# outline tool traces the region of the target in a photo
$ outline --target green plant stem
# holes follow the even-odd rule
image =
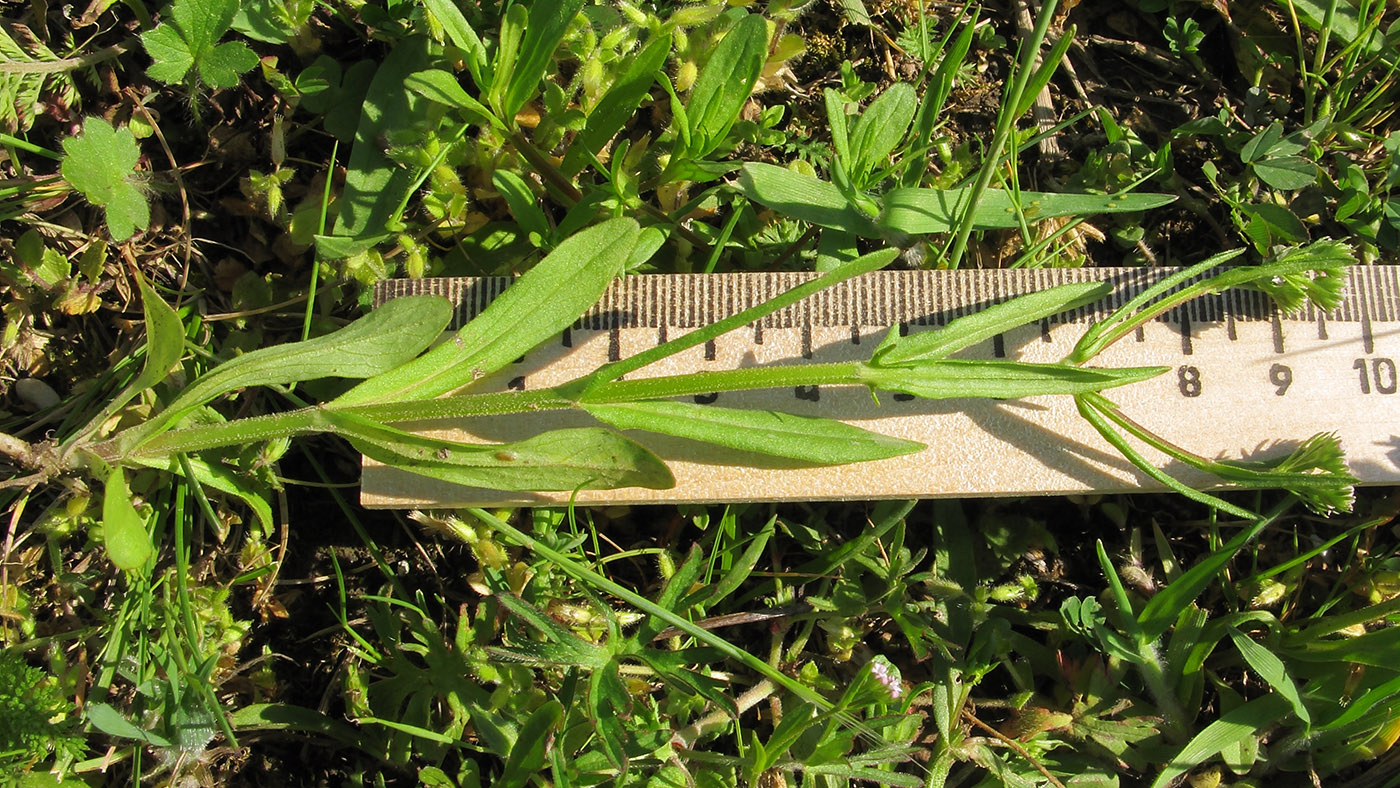
[[[1036,59],[1048,32],[1058,0],[1044,0],[1033,31],[1025,42],[1013,81],[1003,98],[1001,110],[998,115],[993,137],[967,199],[967,207],[945,261],[949,270],[958,268],[967,248],[967,244],[975,219],[974,208],[989,185],[1000,163],[1001,153],[1010,138],[1015,122],[1015,109],[1020,106],[1027,86],[1035,70]]]
[[[1266,468],[1259,469],[1211,460],[1165,440],[1123,413],[1117,404],[1098,394],[1090,393],[1083,396],[1093,401],[1099,412],[1132,435],[1158,451],[1195,468],[1231,482],[1272,487],[1278,486],[1292,491],[1309,487],[1320,488],[1336,487],[1337,483],[1334,477],[1318,474],[1272,471]]]
[[[133,47],[138,39],[133,38],[128,40],[82,56],[39,62],[10,62],[0,63],[0,74],[12,73],[21,74],[37,74],[62,73],[92,66],[120,56]]]
[[[768,301],[631,357],[611,363],[560,387],[560,393],[566,396],[580,397],[591,388],[620,377],[671,355],[702,344],[723,334],[778,311],[819,291],[856,276],[878,270],[891,262],[897,254],[897,250],[883,250],[856,259],[821,276],[792,288]]]
[[[338,153],[339,140],[337,139],[333,144],[330,160],[326,173],[318,219],[318,235],[324,235],[326,231],[328,209],[331,198],[331,187],[334,181],[335,166]],[[301,337],[303,342],[308,339],[314,312],[315,298],[319,281],[319,260],[311,266],[310,281],[308,288]]]
[[[588,403],[611,403],[658,399],[716,392],[821,385],[862,385],[861,371],[866,365],[861,362],[836,362],[820,364],[802,364],[730,370],[609,382],[590,390],[582,399]]]

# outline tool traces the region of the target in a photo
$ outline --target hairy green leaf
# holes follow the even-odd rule
[[[133,447],[193,409],[231,391],[249,386],[286,384],[331,377],[356,379],[370,377],[398,367],[413,358],[439,336],[450,320],[452,307],[445,298],[424,295],[395,299],[339,331],[302,342],[264,348],[235,358],[218,366],[192,383],[164,410],[146,424],[135,428],[130,439]]]
[[[946,359],[904,366],[887,367],[862,364],[859,375],[861,381],[873,389],[906,393],[926,399],[973,398],[1007,399],[1050,394],[1074,394],[1097,391],[1150,379],[1167,371],[1168,367],[1147,367],[1112,369],[1092,369],[1060,364],[1044,364],[1021,362]]]
[[[524,105],[538,92],[540,83],[558,46],[569,26],[582,7],[584,0],[555,0],[551,2],[536,2],[528,4],[529,10],[519,50],[503,92],[499,108],[508,123]]]
[[[954,320],[941,328],[900,337],[898,330],[891,330],[873,354],[872,363],[882,366],[939,359],[1014,328],[1100,300],[1113,290],[1110,282],[1067,284],[1024,295]]]
[[[1120,193],[1109,195],[1024,192],[1014,193],[1006,190],[988,189],[983,192],[971,212],[974,230],[1013,228],[1020,226],[1021,218],[1031,223],[1047,218],[1142,211],[1168,204],[1176,199],[1173,195]],[[915,234],[948,232],[957,226],[968,207],[966,203],[973,191],[969,188],[942,190],[923,188],[897,188],[884,196],[884,211],[879,222],[882,227],[902,233]]]
[[[824,227],[839,230],[868,238],[879,237],[879,231],[866,216],[852,205],[838,187],[826,181],[775,165],[749,162],[741,166],[737,187],[746,197],[783,215]]]
[[[405,79],[405,87],[432,101],[452,107],[462,113],[469,121],[481,124],[488,124],[503,132],[507,127],[483,104],[468,94],[453,75],[441,69],[433,69],[414,73]]]
[[[924,448],[922,444],[879,434],[837,421],[765,410],[746,410],[670,401],[642,401],[615,404],[587,403],[582,406],[596,418],[617,428],[642,430],[700,441],[736,450],[795,459],[814,465],[836,465],[882,459],[916,452]]]
[[[61,169],[64,179],[85,196],[89,202],[104,208],[108,227],[114,240],[121,241],[146,228],[150,221],[149,206],[134,174],[141,153],[133,134],[126,128],[116,129],[100,117],[90,116],[84,120],[83,134],[63,140],[64,156]]]
[[[767,23],[760,15],[750,14],[741,19],[722,39],[696,80],[686,106],[691,142],[685,152],[689,157],[702,158],[715,150],[723,141],[738,118],[758,79],[767,55]]]
[[[906,83],[896,83],[883,92],[858,116],[849,133],[849,161],[846,169],[856,189],[869,188],[871,175],[879,170],[907,132],[918,104],[917,94],[913,86]]]
[[[420,358],[386,374],[366,381],[335,401],[341,405],[431,398],[459,388],[499,369],[561,331],[595,303],[610,281],[620,272],[636,242],[640,229],[633,219],[619,217],[570,236],[448,341],[444,342]]]
[[[231,42],[220,45],[218,41],[230,28],[239,7],[238,0],[175,0],[169,11],[169,19],[141,36],[144,45],[154,62],[145,72],[152,78],[168,84],[177,84],[183,81],[192,68],[196,68],[205,83],[216,88],[229,88],[238,85],[238,76],[257,65],[257,56],[242,43]]]
[[[115,466],[107,477],[103,498],[103,541],[105,550],[111,562],[121,570],[133,572],[141,568],[153,555],[154,549],[145,521],[137,512],[132,504],[123,469]]]
[[[404,88],[408,77],[429,67],[428,39],[420,35],[400,40],[375,71],[366,93],[348,164],[333,235],[355,237],[381,234],[391,222],[415,180],[415,172],[398,164],[388,157],[383,149],[384,141],[400,134],[412,134],[415,120],[424,116],[421,105],[424,100],[418,93]]]
[[[587,164],[587,153],[598,153],[626,124],[649,93],[671,50],[671,40],[665,36],[657,36],[651,40],[628,63],[626,68],[588,114],[585,126],[570,145],[560,169],[567,175],[576,174]]]
[[[559,429],[513,443],[491,445],[458,443],[419,435],[347,417],[328,411],[327,418],[365,456],[403,470],[455,484],[505,491],[562,491],[640,487],[663,490],[674,485],[674,477],[660,459],[638,444],[613,431],[601,428]]]

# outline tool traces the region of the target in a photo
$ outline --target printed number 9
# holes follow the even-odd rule
[[[1272,384],[1278,387],[1275,393],[1278,396],[1284,396],[1287,390],[1291,385],[1293,381],[1293,375],[1290,367],[1279,363],[1274,363],[1269,370],[1269,379]]]

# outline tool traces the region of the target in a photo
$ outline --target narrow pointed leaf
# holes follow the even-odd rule
[[[483,91],[489,89],[488,55],[484,44],[458,7],[450,0],[423,0],[424,7],[442,26],[450,42],[464,52],[467,65],[478,88]]]
[[[559,700],[549,699],[531,714],[520,728],[520,733],[515,746],[510,749],[501,775],[491,783],[502,788],[522,788],[531,783],[533,778],[543,770],[553,734],[563,718],[564,710]]]
[[[868,238],[879,237],[879,231],[864,214],[850,204],[839,188],[828,182],[775,165],[750,162],[741,167],[737,187],[748,198],[783,215],[824,227],[844,231]]]
[[[861,381],[874,389],[906,393],[926,399],[971,398],[1007,399],[1050,394],[1077,394],[1125,385],[1149,379],[1167,371],[1168,367],[1149,367],[1110,369],[1089,369],[1067,365],[1001,361],[941,360],[908,366],[886,367],[863,365],[860,372]]]
[[[452,307],[446,298],[424,295],[394,299],[339,331],[307,341],[265,348],[245,354],[220,365],[194,382],[162,412],[135,432],[134,445],[195,408],[231,391],[249,386],[287,384],[324,378],[367,378],[398,367],[413,358],[439,336],[450,320]]]
[[[453,75],[441,69],[434,69],[414,73],[405,80],[404,87],[430,100],[456,109],[472,121],[483,124],[488,124],[499,130],[504,131],[506,127],[485,105],[468,94]]]
[[[106,481],[103,499],[103,537],[104,547],[109,558],[119,569],[130,572],[140,569],[152,556],[154,549],[145,523],[132,504],[123,469],[114,467]]]
[[[424,116],[422,96],[404,88],[406,78],[429,67],[429,40],[421,35],[400,40],[377,68],[368,88],[358,123],[345,177],[345,185],[338,202],[339,208],[332,236],[357,238],[378,234],[391,222],[416,179],[416,170],[401,166],[385,153],[383,140],[399,134],[412,134],[415,120]]]
[[[622,270],[640,234],[635,220],[619,217],[571,236],[503,293],[450,340],[400,368],[360,384],[335,402],[341,405],[427,399],[455,390],[499,369],[559,333],[596,302],[610,281]]]
[[[1164,788],[1191,769],[1213,757],[1228,747],[1235,746],[1253,737],[1259,736],[1276,724],[1279,717],[1288,711],[1288,702],[1279,695],[1271,694],[1255,699],[1228,712],[1207,726],[1176,754],[1170,758],[1169,763],[1152,784],[1152,788]]]
[[[1227,628],[1227,633],[1237,649],[1253,671],[1289,702],[1298,718],[1307,725],[1311,725],[1310,715],[1292,678],[1282,660],[1271,651],[1255,641],[1234,626]]]
[[[896,83],[874,100],[858,118],[852,126],[849,137],[850,162],[847,169],[857,188],[864,186],[869,175],[880,168],[907,132],[916,110],[918,101],[915,89],[907,83]]]
[[[147,335],[145,360],[141,373],[109,402],[103,410],[102,421],[124,406],[140,393],[160,383],[180,360],[184,350],[184,330],[177,314],[147,283],[144,278],[137,276],[137,283],[142,295],[142,303]]]
[[[1014,328],[1094,302],[1106,296],[1113,289],[1110,282],[1066,284],[1018,297],[954,320],[942,328],[901,337],[897,331],[891,331],[875,352],[873,359],[876,364],[885,366],[917,361],[938,359]]]
[[[410,433],[329,412],[328,417],[360,453],[385,464],[442,481],[496,490],[515,491],[568,491],[578,489],[610,489],[631,486],[664,489],[674,485],[674,478],[663,462],[644,447],[611,430],[592,428],[556,430],[513,443],[484,445],[453,442]]]
[[[587,163],[587,153],[598,153],[626,124],[649,93],[657,73],[663,69],[671,48],[671,42],[668,36],[656,36],[630,60],[627,67],[589,113],[584,128],[570,145],[561,168],[564,173],[570,176],[580,171]]]
[[[529,4],[529,14],[524,27],[524,34],[517,59],[504,92],[503,113],[508,123],[536,93],[552,58],[570,24],[583,5],[583,0],[553,0],[553,2],[537,2]]]
[[[882,459],[916,452],[924,448],[923,444],[883,435],[837,421],[765,410],[746,410],[670,401],[643,401],[617,404],[587,404],[583,407],[596,418],[620,429],[636,429],[700,441],[736,450],[801,460],[814,465],[836,465]]]
[[[1032,223],[1046,218],[1141,211],[1168,204],[1177,199],[1172,195],[1122,193],[1110,195],[1020,192],[1016,201],[1007,190],[988,189],[983,192],[976,205],[971,208],[974,230],[1013,228],[1020,226],[1021,218]],[[881,227],[901,233],[916,234],[948,232],[960,223],[971,193],[971,188],[942,190],[923,188],[897,188],[884,196],[884,211],[880,221]]]
[[[690,157],[703,158],[721,144],[738,118],[756,83],[767,55],[767,23],[760,15],[752,14],[744,17],[722,39],[696,80],[686,106],[690,127]]]

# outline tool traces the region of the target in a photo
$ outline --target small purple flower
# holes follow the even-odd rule
[[[870,664],[871,673],[880,684],[884,686],[892,699],[897,701],[903,694],[904,690],[898,673],[888,661],[882,658],[878,658]]]

